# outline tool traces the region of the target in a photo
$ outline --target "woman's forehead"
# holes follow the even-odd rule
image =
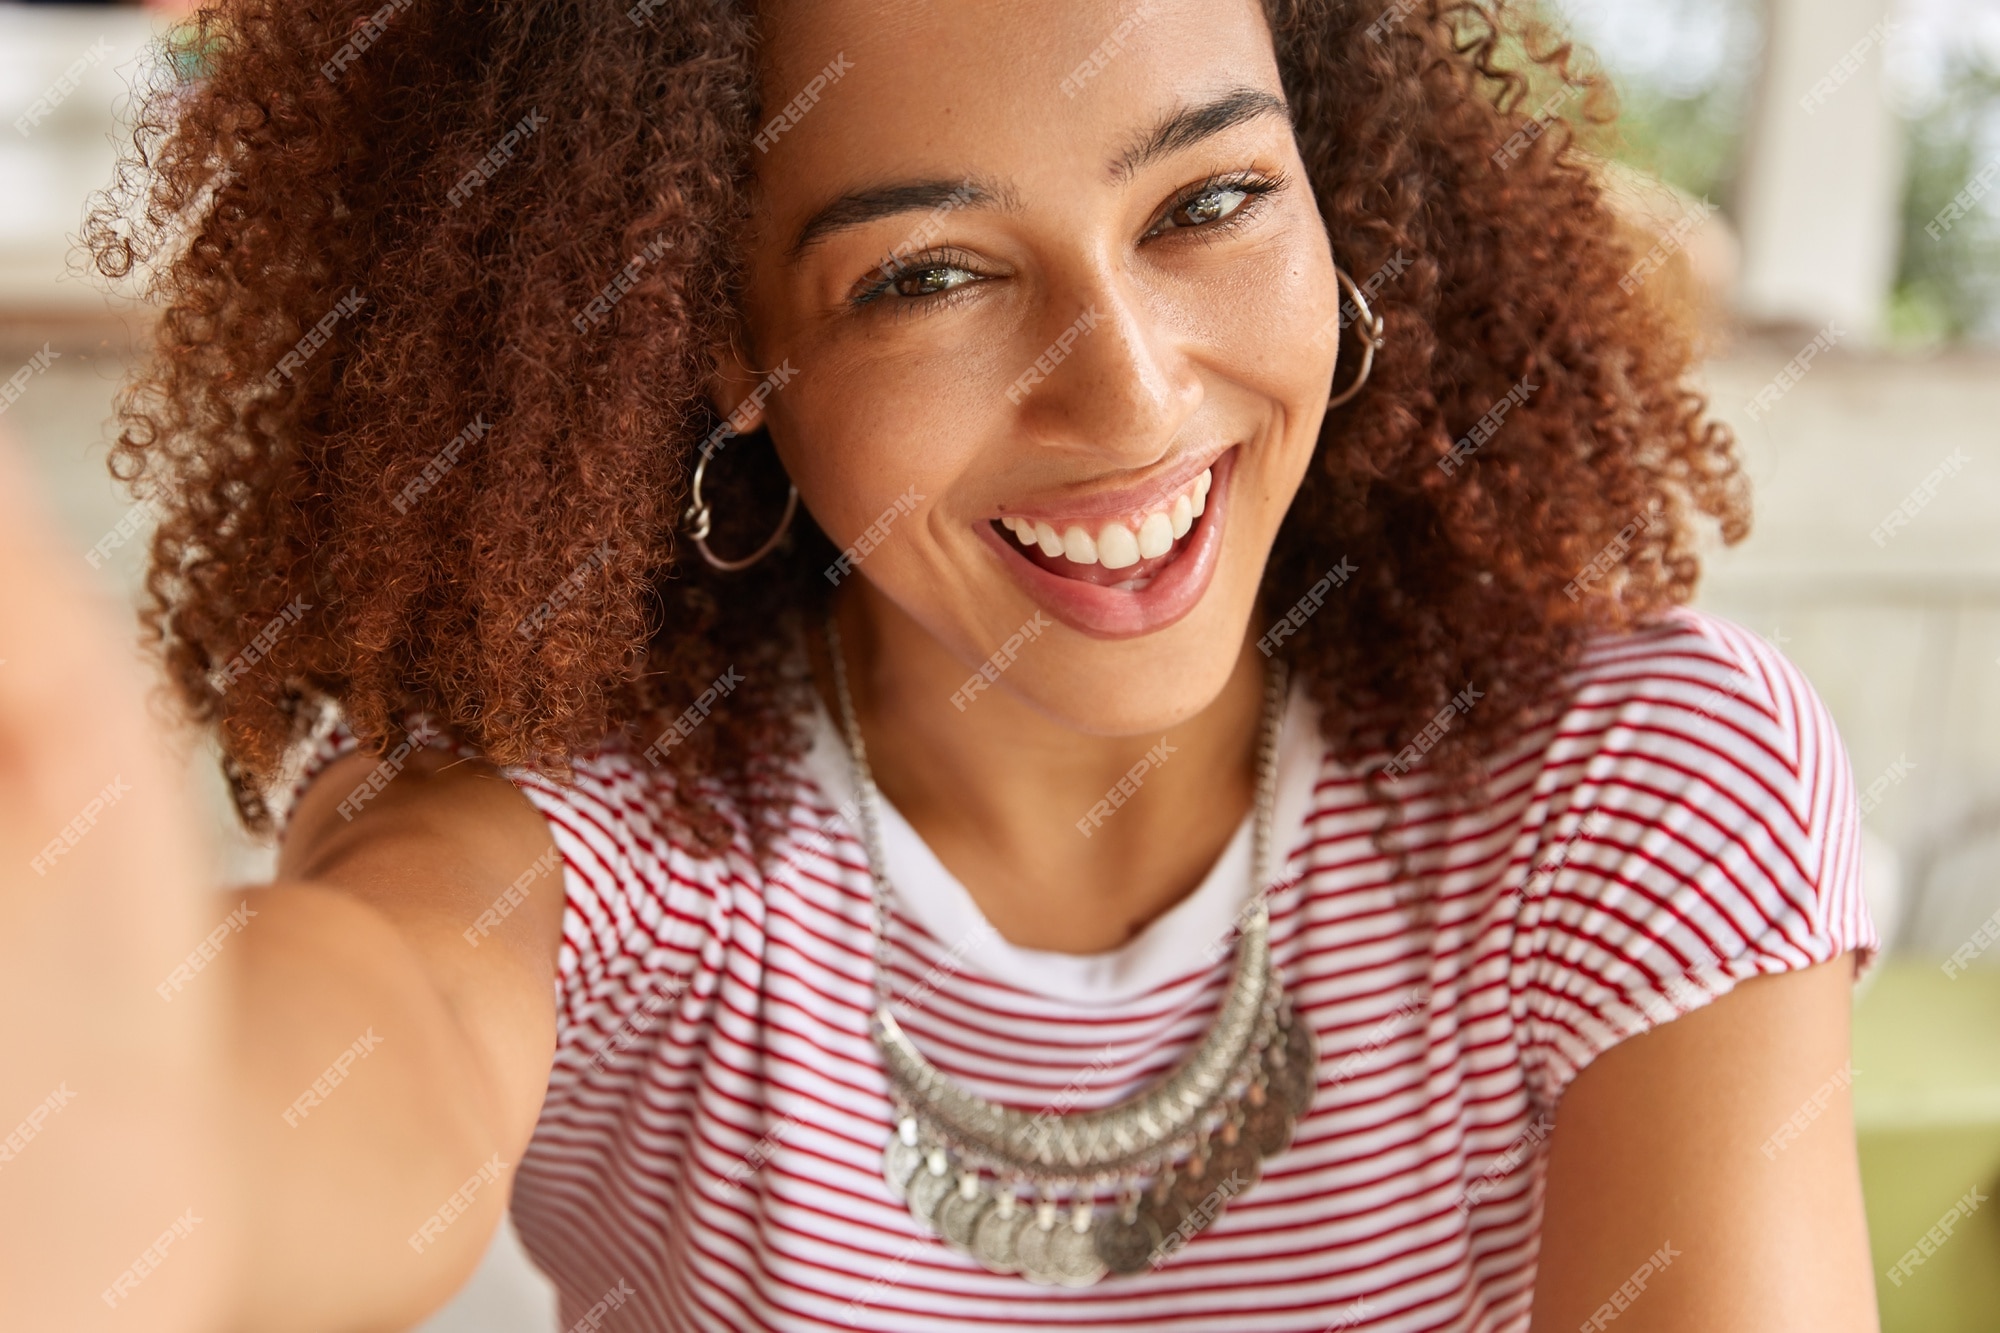
[[[942,136],[968,120],[991,132],[981,115],[1006,117],[1005,130],[1026,137],[1058,131],[1093,103],[1193,81],[1261,82],[1275,76],[1275,56],[1259,0],[789,0],[766,8],[759,58],[765,120],[805,99],[813,115],[831,122],[865,120],[871,133],[917,138]]]
[[[1150,132],[1191,107],[1216,106],[1218,115],[1241,117],[1241,109],[1221,108],[1231,95],[1262,89],[1271,103],[1283,99],[1268,26],[1256,0],[789,0],[767,10],[760,73],[763,103],[752,156],[761,194],[791,200],[826,199],[899,180],[954,179],[967,174],[1004,190],[1045,167],[1070,179],[1086,155],[1111,185]]]

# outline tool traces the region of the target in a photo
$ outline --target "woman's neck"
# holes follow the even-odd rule
[[[1262,660],[1247,643],[1221,694],[1202,711],[1160,734],[1113,737],[1084,734],[1053,721],[1002,689],[987,690],[961,711],[950,700],[966,679],[966,668],[922,628],[863,582],[837,611],[855,705],[877,785],[959,881],[1003,938],[1020,947],[1089,955],[1118,947],[1200,885],[1251,807],[1263,694]],[[821,696],[838,719],[822,637],[815,635],[812,650]],[[1149,753],[1152,759],[1129,796],[1118,794],[1118,785]]]

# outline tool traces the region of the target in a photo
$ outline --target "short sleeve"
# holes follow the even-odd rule
[[[330,764],[359,748],[336,700],[321,695],[262,796],[278,836],[281,840],[304,792]],[[441,733],[424,714],[413,714],[406,718],[407,737],[382,755],[376,767],[360,779],[355,787],[343,795],[339,810],[350,817],[362,809],[387,786],[417,749],[436,748],[461,757],[476,757],[477,752]]]
[[[622,742],[576,759],[568,782],[558,783],[528,769],[501,768],[545,818],[566,866],[567,899],[558,965],[559,1016],[557,1078],[580,1063],[594,1068],[641,1055],[635,1039],[671,1014],[680,1023],[699,1023],[715,999],[713,963],[731,932],[744,928],[745,903],[759,903],[755,859],[741,838],[714,854],[691,847],[663,815],[672,799],[668,777],[630,755]]]
[[[1861,894],[1858,814],[1849,760],[1828,712],[1801,672],[1761,638],[1732,624],[1682,610],[1657,629],[1595,646],[1582,667],[1546,771],[1567,790],[1563,839],[1541,857],[1521,910],[1512,975],[1525,1022],[1523,1055],[1532,1092],[1552,1106],[1576,1074],[1610,1046],[1718,998],[1746,978],[1804,969],[1853,951],[1859,970],[1871,964],[1880,944]]]
[[[632,758],[621,743],[611,742],[574,760],[568,782],[556,782],[530,768],[502,765],[499,770],[544,817],[562,862],[565,904],[555,986],[559,1012],[559,1061],[578,1055],[602,1065],[607,1039],[663,1013],[667,997],[695,1002],[687,982],[719,933],[727,928],[734,886],[755,859],[701,854],[687,847],[660,816],[671,796],[665,776]],[[331,764],[358,747],[336,703],[323,701],[317,718],[296,743],[265,798],[281,836],[303,791]],[[391,749],[343,798],[343,808],[360,809],[406,763],[410,745]],[[411,715],[412,740],[466,758],[480,758],[478,750],[426,726],[422,715]]]

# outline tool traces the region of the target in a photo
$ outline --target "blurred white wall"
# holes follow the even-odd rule
[[[1885,97],[1885,49],[1892,35],[1889,0],[1766,0],[1767,27],[1766,60],[1752,105],[1735,203],[1745,254],[1737,307],[1752,322],[1798,324],[1817,330],[1834,321],[1865,342],[1877,338],[1897,260],[1903,159],[1901,129]]]
[[[78,229],[87,195],[108,182],[115,157],[113,109],[122,106],[154,37],[155,21],[144,11],[111,6],[0,6],[0,301],[10,312],[77,317],[101,312],[107,303],[97,289],[69,272],[66,236]]]

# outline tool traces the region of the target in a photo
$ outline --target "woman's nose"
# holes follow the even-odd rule
[[[1185,352],[1181,334],[1162,320],[1128,278],[1114,274],[1068,288],[1068,300],[1052,304],[1050,317],[1038,322],[1038,332],[1047,340],[1005,391],[1029,436],[1047,447],[1095,456],[1119,466],[1143,466],[1165,455],[1202,400],[1204,389],[1195,361]]]

